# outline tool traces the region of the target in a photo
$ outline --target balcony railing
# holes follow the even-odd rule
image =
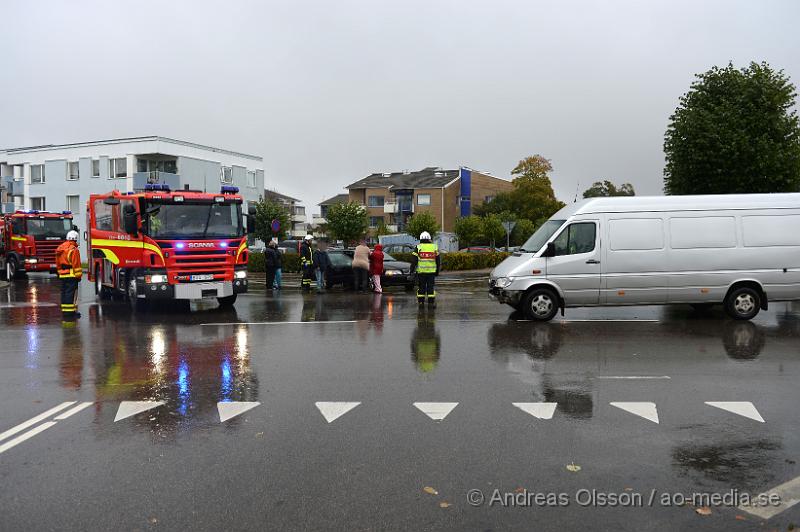
[[[394,202],[385,202],[383,208],[384,206],[384,213],[393,214],[398,212],[398,204]]]
[[[386,225],[386,229],[390,232],[394,233],[398,232],[398,226],[395,224],[388,224],[390,225]]]

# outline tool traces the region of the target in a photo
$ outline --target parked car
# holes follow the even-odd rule
[[[412,244],[387,244],[384,248],[384,253],[412,253],[416,250],[416,246]]]
[[[470,246],[472,247],[467,247],[459,250],[460,252],[473,253],[491,253],[497,251],[491,247],[487,246]]]
[[[338,250],[329,249],[328,254],[331,265],[327,273],[326,285],[328,289],[338,284],[352,288],[353,284],[353,278],[352,263],[354,251],[350,249]],[[411,263],[397,260],[389,254],[384,252],[384,270],[380,280],[383,287],[392,286],[404,286],[408,291],[415,288],[415,274],[411,273]]]
[[[281,253],[290,253],[299,254],[301,240],[290,239],[279,242],[278,248]]]

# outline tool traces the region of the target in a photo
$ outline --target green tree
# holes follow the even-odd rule
[[[468,247],[483,238],[483,222],[481,218],[475,215],[458,218],[455,222],[454,231],[458,238],[460,247]]]
[[[501,241],[505,245],[506,235],[506,231],[502,223],[503,221],[499,214],[491,214],[484,217],[482,221],[483,230],[482,231],[484,237],[492,248],[495,248],[497,243]]]
[[[515,246],[520,246],[525,243],[536,230],[536,225],[531,221],[527,219],[518,219],[514,228],[511,234],[511,243]]]
[[[415,238],[419,238],[419,235],[424,231],[430,233],[433,239],[439,231],[440,227],[433,214],[426,212],[420,212],[411,216],[406,225],[406,233]]]
[[[597,181],[592,184],[593,185],[583,192],[583,198],[603,197],[622,196],[635,196],[634,187],[629,183],[624,183],[618,187],[608,180]]]
[[[356,202],[349,202],[347,203],[339,203],[329,206],[327,217],[327,230],[333,238],[341,240],[346,244],[351,243],[360,239],[365,235],[368,227],[367,215],[365,207]]]
[[[766,63],[752,62],[747,68],[737,69],[731,64],[724,68],[715,67],[704,73],[697,75],[688,92],[682,96],[665,134],[664,148],[666,159],[664,174],[664,191],[668,194],[697,194],[783,192],[800,190],[800,128],[795,107],[796,89],[782,70],[775,71]]]
[[[266,243],[270,241],[273,237],[283,241],[290,226],[290,214],[288,208],[283,204],[277,201],[269,199],[263,199],[255,204],[256,211],[255,220],[256,229],[255,233],[255,237]],[[277,235],[272,232],[271,225],[273,220],[278,220],[280,226],[280,230]]]
[[[394,232],[389,230],[387,225],[386,225],[384,221],[381,221],[377,226],[375,230],[375,235],[378,237],[386,235],[394,234]]]

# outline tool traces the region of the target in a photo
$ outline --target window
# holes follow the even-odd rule
[[[137,172],[147,172],[148,170],[148,161],[145,159],[137,159]]]
[[[110,179],[119,178],[127,178],[127,162],[126,158],[116,158],[109,160],[110,169],[109,176]]]
[[[16,211],[17,210],[24,210],[24,197],[22,196],[14,196],[14,202]]]
[[[800,246],[800,215],[753,215],[742,217],[742,223],[744,246],[749,247],[792,246]]]
[[[369,219],[369,224],[370,228],[376,228],[383,224],[384,224],[384,217],[382,216],[370,216]]]
[[[495,196],[491,195],[487,195],[489,196],[485,196],[484,201],[486,203],[488,203],[494,200]]]
[[[247,174],[247,186],[253,188],[257,187],[256,186],[256,172],[254,171],[248,171]]]
[[[42,163],[38,165],[30,165],[31,175],[31,184],[40,184],[45,183],[45,167]]]
[[[380,207],[384,206],[384,196],[369,196],[368,199],[368,207]]]
[[[670,219],[671,247],[675,249],[714,248],[729,248],[736,247],[736,226],[734,217],[717,216],[713,217],[678,217]]]
[[[66,208],[74,214],[78,214],[80,206],[80,202],[79,195],[66,195]]]
[[[94,201],[94,211],[95,219],[94,228],[104,231],[113,231],[113,210],[112,206],[106,204],[101,200],[99,199]]]
[[[232,172],[232,168],[230,167],[223,167],[225,166],[221,167],[221,179],[222,183],[224,183],[229,184],[233,182]]]
[[[92,178],[96,178],[100,177],[100,161],[97,159],[93,159],[92,162]]]
[[[46,201],[45,197],[30,197],[31,205],[31,209],[41,211],[46,210]]]
[[[661,250],[664,246],[663,221],[659,218],[627,218],[623,219],[611,219],[609,223],[610,249],[614,251],[632,251]]]
[[[592,252],[595,248],[595,239],[596,227],[594,223],[573,223],[568,226],[554,241],[557,256],[577,254]]]
[[[68,180],[79,180],[79,164],[76,160],[75,162],[68,162]]]
[[[417,205],[422,206],[427,206],[431,205],[431,195],[429,194],[418,194],[417,197]]]

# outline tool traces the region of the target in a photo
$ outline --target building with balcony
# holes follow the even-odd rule
[[[434,216],[444,232],[452,232],[457,218],[471,215],[474,208],[486,201],[490,201],[497,193],[510,191],[513,185],[510,181],[464,167],[452,170],[445,170],[435,167],[430,167],[414,172],[375,173],[347,186],[349,200],[364,204],[372,231],[383,224],[389,231],[402,232],[409,218],[418,212],[429,212]]]
[[[301,200],[270,190],[264,190],[264,198],[281,203],[286,207],[289,212],[291,225],[287,230],[288,238],[302,238],[309,234],[309,226],[304,206],[301,205]]]
[[[76,224],[83,225],[86,201],[91,193],[107,193],[111,190],[132,191],[148,182],[166,183],[175,188],[217,193],[222,185],[237,186],[247,203],[259,201],[264,191],[264,174],[262,157],[158,136],[149,136],[55,145],[53,144],[0,150],[0,199],[4,210],[27,209],[57,211],[70,210],[75,214]]]

